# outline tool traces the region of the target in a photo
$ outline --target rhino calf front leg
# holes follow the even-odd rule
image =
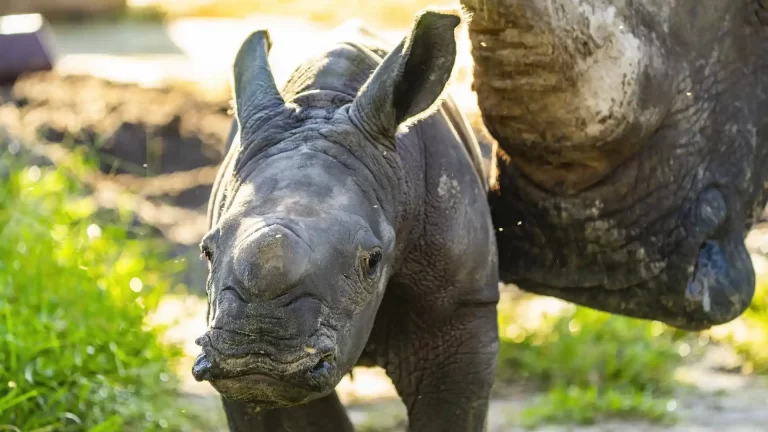
[[[394,349],[390,348],[390,355],[397,351],[396,361],[388,364],[386,368],[407,408],[410,432],[454,431],[459,432],[481,432],[485,430],[491,388],[495,377],[498,348],[497,313],[495,304],[478,307],[464,306],[439,326],[430,326],[429,330],[422,327],[423,323],[413,319],[406,321],[398,332],[400,337],[406,334],[410,335],[405,342]]]
[[[292,407],[258,411],[245,403],[222,399],[229,426],[230,432],[353,432],[354,428],[335,392],[329,395],[302,405]]]

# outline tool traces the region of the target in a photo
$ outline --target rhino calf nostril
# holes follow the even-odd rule
[[[322,356],[315,365],[312,369],[312,373],[318,373],[328,369],[331,367],[331,363],[335,360],[335,355],[332,353],[327,353]]]
[[[212,366],[210,361],[204,354],[200,354],[196,359],[192,371],[192,373],[195,379],[199,382],[211,379],[211,368]]]
[[[330,367],[330,365],[326,360],[322,359],[320,359],[315,365],[312,369],[312,373],[318,373],[323,371]]]

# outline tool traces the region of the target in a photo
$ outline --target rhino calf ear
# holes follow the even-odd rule
[[[461,20],[457,14],[433,11],[423,11],[417,16],[410,32],[393,51],[388,54],[361,89],[351,107],[351,114],[359,119],[363,127],[381,135],[393,135],[400,124],[425,112],[437,101],[452,73],[456,55],[456,40],[454,32]]]
[[[257,30],[250,34],[243,42],[236,55],[233,67],[232,80],[232,88],[235,107],[235,112],[241,132],[241,136],[248,137],[252,131],[247,130],[247,126],[253,123],[254,118],[265,112],[283,105],[284,101],[277,87],[268,62],[268,54],[271,47],[271,40],[267,30]]]

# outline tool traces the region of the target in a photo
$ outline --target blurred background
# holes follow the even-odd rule
[[[56,63],[53,71],[28,74],[0,88],[0,431],[225,431],[217,395],[209,385],[194,382],[189,371],[198,349],[192,341],[205,330],[205,265],[199,258],[198,242],[205,232],[205,209],[230,124],[228,75],[233,56],[243,38],[255,28],[268,27],[273,37],[272,68],[280,83],[300,61],[340,37],[351,20],[361,20],[394,46],[404,35],[417,11],[428,6],[458,7],[456,2],[429,0],[384,0],[363,4],[349,0],[0,0],[0,15],[42,13],[50,24],[44,30]],[[758,292],[751,310],[732,323],[701,333],[678,332],[659,323],[613,316],[520,292],[513,286],[503,286],[499,320],[502,345],[488,431],[545,430],[604,431],[763,431],[768,423],[768,382],[768,301],[765,297],[767,237],[758,226],[747,239],[758,274]],[[405,431],[405,411],[384,372],[375,368],[358,368],[339,385],[339,392],[360,431]],[[471,87],[471,56],[462,28],[456,74],[448,88],[469,117],[480,139],[491,140],[480,120]]]

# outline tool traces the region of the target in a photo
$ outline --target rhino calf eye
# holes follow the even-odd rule
[[[372,252],[366,257],[365,262],[365,267],[367,271],[367,276],[370,278],[374,277],[377,273],[378,267],[382,259],[382,252],[377,250]]]

